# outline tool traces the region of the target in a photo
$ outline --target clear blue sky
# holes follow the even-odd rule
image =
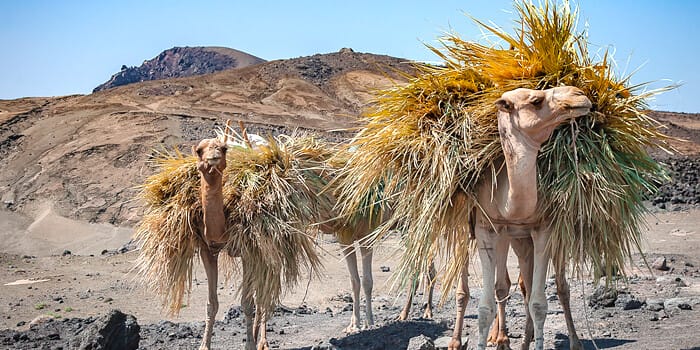
[[[511,0],[420,1],[306,1],[93,1],[9,0],[0,2],[0,100],[29,96],[54,96],[89,92],[96,86],[105,81],[123,65],[134,66],[173,46],[223,46],[236,49],[270,60],[333,52],[347,46],[359,52],[368,52],[424,61],[436,61],[436,57],[424,47],[422,43],[435,44],[436,38],[446,31],[454,30],[465,40],[481,40],[480,30],[464,13],[511,30],[515,17]],[[653,88],[682,82],[678,89],[666,93],[649,102],[653,109],[686,112],[700,112],[700,70],[697,63],[700,44],[699,14],[700,1],[690,0],[581,0],[579,26],[589,25],[590,52],[611,48],[620,73],[635,71],[633,83],[654,82]]]

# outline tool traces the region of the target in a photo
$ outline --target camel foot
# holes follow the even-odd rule
[[[266,340],[262,340],[258,343],[257,350],[270,350],[268,342]]]
[[[428,319],[433,319],[433,312],[431,307],[426,306],[425,309],[423,316],[423,318]]]
[[[399,316],[395,319],[398,321],[404,321],[408,319],[408,317],[407,313],[403,312],[401,312]]]
[[[348,325],[350,326],[346,327],[345,332],[347,334],[352,334],[356,333],[360,331],[360,328],[355,325]]]
[[[448,344],[447,350],[462,350],[467,349],[468,341],[463,344],[461,340],[461,339],[452,338]]]

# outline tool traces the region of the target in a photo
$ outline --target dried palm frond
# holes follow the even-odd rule
[[[139,255],[135,267],[149,288],[162,298],[164,308],[171,314],[177,314],[182,306],[184,298],[191,288],[194,259],[202,241],[203,222],[199,188],[199,176],[196,165],[196,158],[185,156],[177,150],[173,152],[158,152],[153,161],[158,170],[155,174],[149,176],[141,187],[140,197],[145,203],[145,211],[133,237],[141,246]]]
[[[293,137],[281,142],[270,137],[267,145],[255,149],[233,148],[227,158],[236,160],[228,163],[227,172],[228,178],[224,187],[229,194],[225,194],[229,226],[230,244],[233,249],[240,252],[243,265],[243,283],[247,284],[250,291],[255,293],[256,303],[269,313],[280,300],[284,287],[294,287],[304,272],[312,271],[318,273],[321,266],[314,244],[314,237],[306,233],[307,226],[318,221],[318,214],[332,210],[332,205],[318,198],[317,193],[326,185],[318,170],[322,165],[323,154],[327,151],[323,145],[313,143],[310,139]]]
[[[377,96],[375,104],[365,114],[365,125],[350,144],[355,150],[342,174],[343,183],[338,192],[342,212],[348,215],[366,206],[366,198],[382,186],[382,201],[390,202],[395,212],[392,220],[373,238],[381,239],[391,226],[398,226],[405,232],[406,250],[398,279],[424,270],[439,252],[457,254],[448,265],[447,281],[454,281],[459,268],[451,265],[464,260],[467,254],[461,241],[467,240],[469,208],[477,205],[474,198],[480,178],[501,171],[495,167],[502,155],[494,103],[504,92],[520,87],[543,89],[565,85],[575,86],[583,90],[594,105],[592,113],[557,129],[539,156],[539,187],[542,194],[540,203],[544,217],[550,219],[553,232],[550,247],[557,262],[570,261],[576,268],[589,263],[597,270],[619,268],[624,259],[639,242],[643,199],[665,175],[660,166],[649,157],[644,147],[665,144],[665,136],[658,131],[659,125],[646,114],[645,98],[662,91],[642,92],[643,86],[629,86],[630,77],[618,78],[613,72],[606,52],[598,63],[589,57],[584,32],[575,32],[577,12],[571,10],[567,2],[552,7],[547,0],[538,6],[524,0],[514,5],[519,18],[513,35],[477,20],[478,24],[507,44],[508,49],[466,41],[452,33],[441,39],[442,48],[429,48],[447,62],[444,67],[418,65],[419,74],[404,85],[394,86]],[[448,291],[452,283],[443,283],[443,291]]]
[[[331,210],[332,204],[315,196],[327,185],[319,170],[329,156],[326,144],[312,142],[307,138],[289,138],[283,141],[268,137],[265,144],[252,149],[244,146],[244,142],[233,139],[239,146],[229,148],[227,155],[227,167],[224,171],[224,209],[227,220],[228,241],[224,250],[241,257],[244,283],[250,293],[254,293],[257,305],[270,313],[278,302],[285,288],[294,287],[305,272],[319,272],[321,265],[314,244],[314,237],[306,232],[307,226],[318,221],[317,215]],[[159,153],[155,159],[156,173],[148,178],[141,188],[141,197],[146,204],[145,213],[134,237],[143,245],[136,267],[151,289],[163,299],[164,304],[171,313],[177,314],[184,298],[191,288],[193,257],[203,242],[202,235],[203,226],[199,189],[199,178],[194,157],[187,157],[176,151],[172,153]]]

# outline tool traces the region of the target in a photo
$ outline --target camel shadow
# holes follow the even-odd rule
[[[607,349],[611,349],[625,344],[637,342],[634,340],[622,339],[606,338],[603,339],[595,339],[591,340],[587,339],[581,339],[583,346],[584,350]],[[561,334],[557,334],[554,344],[556,350],[560,350],[569,349],[569,343],[568,336]]]
[[[446,323],[427,320],[413,320],[409,321],[396,321],[383,325],[379,327],[366,330],[343,337],[330,339],[329,343],[338,348],[344,350],[371,350],[394,349],[404,349],[408,347],[409,340],[414,336],[424,335],[432,339],[440,337],[448,328]],[[310,349],[313,347],[302,347],[289,350],[305,350]]]

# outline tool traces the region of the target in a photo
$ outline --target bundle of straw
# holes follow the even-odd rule
[[[476,188],[482,176],[495,174],[502,155],[494,103],[503,93],[520,87],[540,89],[566,85],[581,88],[594,104],[591,113],[557,129],[543,148],[538,160],[541,214],[553,231],[550,243],[554,261],[572,264],[573,268],[592,267],[595,273],[610,276],[639,245],[642,215],[645,211],[642,201],[666,176],[661,166],[647,155],[646,147],[666,145],[666,138],[659,130],[659,124],[646,115],[645,99],[664,90],[644,91],[645,85],[630,86],[630,77],[618,78],[613,72],[607,52],[596,62],[588,55],[585,32],[575,32],[577,14],[566,1],[557,7],[544,0],[538,7],[527,0],[514,4],[518,16],[513,35],[479,21],[475,22],[504,42],[508,48],[465,41],[452,33],[441,39],[442,48],[428,47],[446,62],[444,67],[418,65],[419,74],[406,84],[382,91],[364,117],[366,124],[350,144],[355,148],[342,175],[344,182],[339,191],[339,204],[345,214],[364,208],[367,196],[381,186],[384,200],[392,202],[394,217],[373,237],[380,240],[391,225],[398,225],[406,233],[406,251],[397,277],[401,280],[423,270],[435,255],[450,254],[442,290],[447,292],[469,254],[466,243],[470,208],[475,205]]]
[[[318,199],[317,195],[326,184],[317,168],[323,166],[329,152],[325,144],[312,141],[308,138],[289,138],[280,141],[268,136],[266,145],[253,148],[234,146],[227,152],[227,167],[224,172],[224,208],[227,219],[228,242],[224,250],[240,257],[243,264],[243,282],[256,299],[257,306],[270,313],[281,297],[284,289],[294,287],[305,272],[319,272],[321,264],[314,246],[314,236],[306,233],[307,226],[318,221],[317,214],[331,211],[332,203]],[[141,187],[140,196],[145,203],[145,214],[134,236],[142,245],[136,268],[153,291],[162,297],[163,303],[171,314],[177,314],[185,296],[191,289],[193,258],[203,243],[202,211],[199,196],[199,177],[196,166],[196,158],[176,151],[159,153],[154,160],[157,170]]]

